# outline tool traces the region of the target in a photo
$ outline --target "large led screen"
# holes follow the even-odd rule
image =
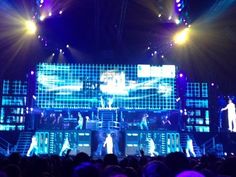
[[[83,108],[113,108],[136,109],[146,109],[171,110],[176,108],[175,69],[174,65],[153,66],[151,65],[111,65],[75,64],[50,64],[42,63],[37,66],[37,85],[36,89],[37,101],[37,106],[41,108],[68,108],[72,109]]]

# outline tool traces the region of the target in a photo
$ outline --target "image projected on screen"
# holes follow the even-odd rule
[[[175,66],[171,65],[156,66],[148,65],[111,65],[75,64],[48,64],[42,63],[37,66],[37,82],[36,84],[37,106],[41,108],[68,108],[73,109],[82,108],[86,109],[93,108],[114,108],[137,109],[172,110],[176,108],[176,104],[175,99],[176,99],[175,78]]]

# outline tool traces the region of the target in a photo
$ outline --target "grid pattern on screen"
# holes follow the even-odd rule
[[[101,107],[133,109],[158,109],[171,110],[176,108],[175,66],[171,65],[156,66],[144,65],[126,65],[104,64],[97,65],[89,64],[48,64],[42,63],[37,66],[37,85],[36,89],[37,101],[37,106],[41,108],[84,108]]]
[[[16,81],[3,80],[2,85],[1,101],[0,118],[0,130],[23,130],[24,128],[24,111],[26,106],[27,90],[27,83],[26,81],[14,80]]]
[[[205,132],[209,132],[210,130],[210,126],[209,128],[210,123],[209,112],[209,107],[208,88],[208,83],[203,83],[189,82],[187,83],[186,102],[186,107],[188,111],[187,127],[188,131]]]

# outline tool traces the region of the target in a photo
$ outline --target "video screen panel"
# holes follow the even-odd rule
[[[153,66],[151,65],[111,65],[75,64],[50,64],[42,63],[37,66],[37,85],[36,83],[37,106],[41,108],[90,108],[94,107],[107,108],[141,109],[171,110],[176,108],[176,100],[175,78],[176,70],[174,65]]]

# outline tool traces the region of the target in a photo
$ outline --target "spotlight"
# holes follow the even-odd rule
[[[176,19],[175,22],[176,24],[180,24],[180,20],[178,19]]]
[[[189,28],[186,28],[182,30],[181,31],[176,33],[174,36],[174,38],[173,38],[175,43],[181,45],[185,43],[188,39],[189,35]]]
[[[69,48],[69,44],[68,45],[67,43],[66,48]]]
[[[36,33],[37,29],[36,23],[35,22],[31,20],[27,20],[26,22],[25,20],[25,27],[26,33],[30,35],[34,35]]]
[[[157,54],[157,51],[154,51],[154,54]]]
[[[61,49],[59,51],[61,54],[63,50]]]
[[[172,16],[170,16],[169,15],[168,20],[171,20],[172,18]]]
[[[51,17],[52,16],[52,12],[49,12],[48,16]]]
[[[41,20],[39,21],[44,21],[46,17],[43,13],[39,18]]]
[[[160,14],[158,14],[159,19],[162,15]]]
[[[183,77],[183,73],[180,73],[179,76],[181,79]]]
[[[55,56],[55,53],[52,53],[52,56]]]
[[[60,16],[63,12],[61,9],[59,12]]]
[[[180,1],[181,0],[176,0],[176,3],[179,3]]]
[[[150,50],[150,46],[148,46],[147,50]]]
[[[181,7],[181,4],[179,3],[178,2],[177,7]]]
[[[164,55],[161,55],[161,58],[164,58]]]
[[[34,75],[34,71],[31,71],[31,75]]]

